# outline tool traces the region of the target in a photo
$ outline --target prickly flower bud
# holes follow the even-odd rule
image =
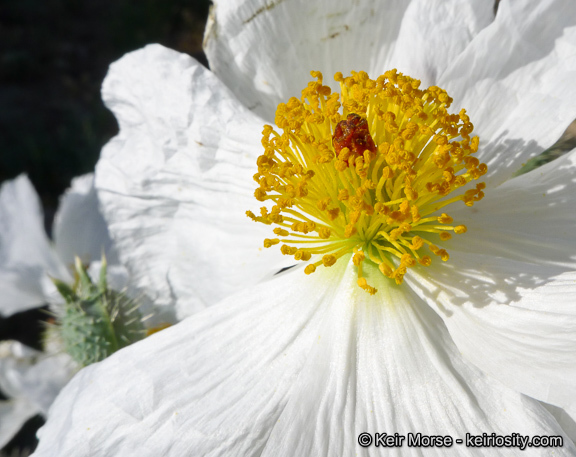
[[[52,280],[65,301],[64,311],[57,316],[57,326],[66,351],[75,361],[84,366],[100,361],[120,349],[144,338],[146,334],[139,308],[139,304],[122,293],[108,288],[107,279],[107,265],[104,257],[98,281],[94,283],[87,273],[79,258],[76,258],[75,269],[75,283],[71,286],[57,279]]]

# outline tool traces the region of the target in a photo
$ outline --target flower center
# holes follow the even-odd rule
[[[473,126],[464,108],[458,115],[446,112],[452,101],[445,91],[435,86],[420,91],[419,81],[392,70],[372,81],[365,72],[352,72],[352,76],[344,78],[340,72],[334,77],[340,84],[341,96],[322,84],[322,73],[311,72],[317,80],[309,83],[300,100],[293,98],[277,107],[275,123],[284,133],[278,133],[269,125],[264,126],[262,143],[265,151],[257,160],[258,170],[253,179],[259,184],[254,196],[260,201],[274,203],[270,208],[263,206],[258,217],[248,210],[247,215],[255,221],[275,225],[276,238],[263,240],[267,248],[282,242],[281,252],[303,261],[313,260],[305,269],[305,274],[313,273],[318,266],[331,267],[341,256],[354,252],[353,261],[358,270],[358,285],[372,295],[377,291],[368,284],[362,272],[362,262],[371,261],[377,264],[381,273],[401,284],[407,269],[417,264],[429,266],[432,261],[431,254],[447,262],[449,255],[441,246],[455,234],[467,232],[465,225],[455,225],[452,218],[440,210],[452,203],[462,200],[468,207],[483,198],[484,182],[464,191],[461,187],[487,173],[487,166],[471,155],[478,150],[479,138],[470,136]]]

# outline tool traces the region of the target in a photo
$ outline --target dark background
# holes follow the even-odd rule
[[[3,0],[0,10],[0,181],[13,178],[23,172],[28,173],[47,208],[53,211],[59,196],[69,184],[73,177],[93,170],[101,148],[117,131],[117,123],[101,102],[100,87],[109,65],[126,53],[150,43],[158,43],[203,59],[201,43],[210,0]]]
[[[24,172],[28,174],[42,200],[48,230],[58,203],[58,198],[69,185],[72,178],[93,170],[101,148],[118,131],[114,116],[104,107],[100,97],[100,87],[109,65],[125,53],[155,42],[191,55],[206,64],[201,46],[210,0],[3,0],[0,9],[0,181],[11,179]],[[38,335],[42,328],[38,322],[47,318],[40,309],[0,320],[0,339],[16,339],[39,349]],[[35,431],[44,421],[36,416],[4,450],[8,456],[20,449],[32,449],[36,446]]]

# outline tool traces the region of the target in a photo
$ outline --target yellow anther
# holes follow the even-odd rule
[[[278,227],[273,230],[276,235],[281,236],[288,236],[289,234],[290,233],[286,230],[282,229]]]
[[[335,169],[340,172],[344,172],[348,167],[348,164],[343,160],[337,160],[334,164]]]
[[[310,264],[306,266],[304,270],[305,274],[309,275],[310,274],[314,273],[316,269],[316,267],[314,264]]]
[[[266,196],[266,192],[263,190],[259,188],[257,188],[254,193],[255,198],[259,201],[264,201]]]
[[[361,251],[357,252],[356,252],[353,257],[353,262],[355,266],[359,266],[365,259],[365,254]]]
[[[372,190],[376,188],[378,184],[369,179],[367,179],[363,184],[363,186],[365,189]]]
[[[379,202],[374,205],[374,211],[381,215],[385,215],[389,214],[389,209],[387,206],[380,202]]]
[[[405,194],[407,198],[409,201],[413,201],[418,199],[418,192],[413,189],[410,185],[407,185],[404,189]]]
[[[344,234],[345,238],[350,238],[357,233],[357,229],[355,228],[353,224],[347,224],[345,228]]]
[[[281,253],[284,255],[293,255],[296,253],[297,249],[296,247],[291,247],[287,245],[282,245],[281,248]]]
[[[452,238],[452,235],[448,232],[441,232],[440,234],[440,238],[442,241],[446,241]]]
[[[339,155],[338,153],[338,158],[343,161],[346,162],[348,161],[352,154],[352,152],[349,148],[345,147],[340,151]]]
[[[377,291],[378,290],[371,286],[367,285],[367,281],[364,277],[360,277],[357,281],[358,286],[360,287],[371,295],[374,295]]]
[[[414,238],[412,240],[412,244],[411,248],[414,250],[418,250],[422,247],[424,243],[423,239],[419,236],[414,236]]]
[[[467,232],[467,227],[464,225],[459,225],[454,228],[454,232],[457,234],[462,234]]]
[[[328,254],[327,254],[322,257],[322,262],[325,267],[329,267],[335,264],[337,260],[337,259],[334,255]]]
[[[392,276],[395,280],[396,284],[400,285],[403,281],[403,278],[406,273],[407,269],[406,266],[399,266],[394,272]]]
[[[265,248],[270,248],[270,247],[279,243],[279,239],[265,239],[263,244]]]
[[[330,221],[333,221],[338,218],[340,212],[340,208],[332,208],[334,209],[327,210],[328,216]]]
[[[322,239],[328,239],[331,235],[331,231],[329,228],[325,227],[321,227],[318,231],[319,237]]]
[[[410,267],[414,266],[416,264],[416,260],[409,254],[404,254],[401,258],[401,265],[405,266]]]
[[[447,213],[442,213],[442,215],[438,217],[438,222],[442,224],[449,224],[453,222],[453,218],[446,214]]]
[[[431,257],[427,255],[424,256],[423,256],[419,259],[419,263],[423,265],[424,266],[430,266],[432,261]]]
[[[397,229],[393,229],[390,233],[390,238],[394,241],[395,241],[404,233],[402,229],[400,228],[395,228]]]
[[[311,256],[310,252],[299,250],[298,249],[294,255],[295,260],[299,260],[306,261],[310,260]]]
[[[345,201],[349,199],[349,193],[348,189],[339,189],[338,198],[339,201]]]
[[[320,200],[318,200],[317,205],[318,209],[322,211],[325,211],[328,206],[331,202],[331,201],[330,197],[327,197]]]
[[[362,208],[363,204],[363,200],[362,200],[361,196],[354,195],[354,196],[349,197],[348,202],[348,207],[353,209],[356,210]]]

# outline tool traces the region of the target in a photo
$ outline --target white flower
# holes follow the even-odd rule
[[[574,455],[576,449],[568,434],[576,413],[576,238],[573,233],[576,159],[575,151],[526,175],[510,179],[522,164],[554,142],[574,116],[576,53],[576,8],[571,1],[501,2],[495,19],[487,2],[356,2],[301,2],[218,2],[206,38],[212,74],[187,57],[154,45],[128,55],[112,66],[103,88],[104,99],[120,121],[121,133],[105,147],[97,172],[97,186],[121,256],[143,289],[154,292],[159,303],[177,303],[180,315],[220,302],[181,323],[82,371],[64,390],[51,410],[35,456],[189,455],[274,456],[382,455],[382,449],[358,445],[359,433],[419,433],[465,439],[467,434],[562,436],[563,448],[527,447],[525,455]],[[454,101],[451,113],[465,107],[482,142],[476,157],[488,165],[486,198],[473,207],[450,205],[450,216],[465,223],[469,232],[448,242],[450,261],[409,269],[399,286],[365,262],[366,275],[379,293],[371,296],[358,287],[356,269],[344,259],[307,277],[299,266],[253,286],[289,258],[275,256],[276,250],[258,250],[271,228],[247,220],[243,210],[253,208],[255,160],[262,153],[261,126],[272,121],[273,108],[305,87],[309,70],[321,70],[327,77],[337,71],[366,70],[374,77],[393,67],[447,90]],[[490,447],[476,448],[456,444],[450,449],[408,447],[385,449],[392,455],[516,455],[517,449]],[[539,401],[549,402],[561,425]]]

